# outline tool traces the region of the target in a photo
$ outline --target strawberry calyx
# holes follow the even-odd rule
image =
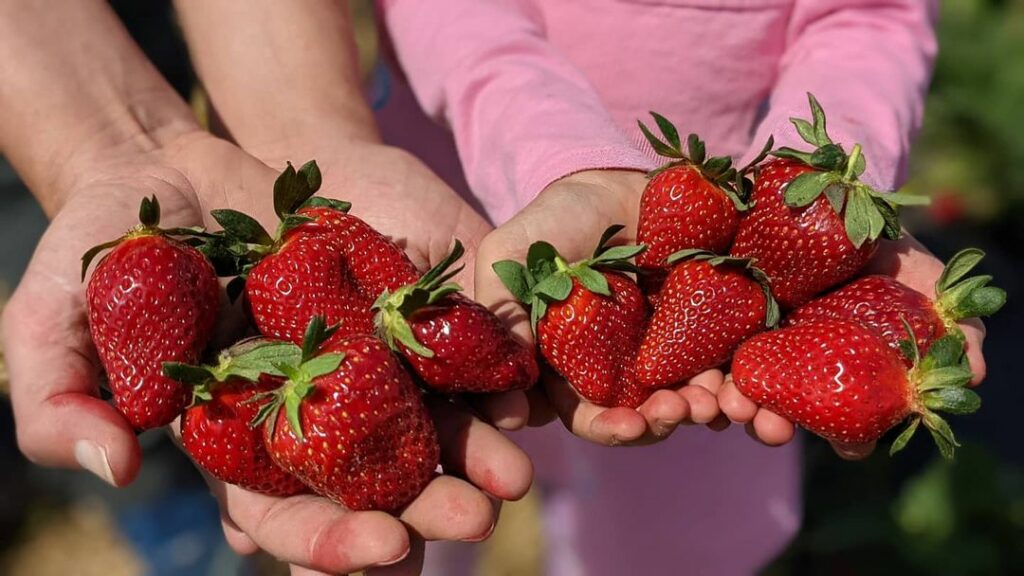
[[[900,192],[883,193],[858,180],[866,169],[867,163],[860,144],[855,144],[849,154],[828,136],[826,116],[820,104],[812,93],[807,93],[813,119],[790,118],[802,140],[815,147],[810,153],[785,146],[769,152],[775,157],[800,161],[816,170],[797,176],[787,185],[783,196],[786,206],[797,208],[808,206],[823,194],[835,212],[843,217],[848,238],[855,247],[860,248],[865,242],[877,240],[881,236],[895,241],[902,235],[898,215],[900,207],[926,205],[931,201],[926,197]]]
[[[372,309],[377,311],[375,323],[379,335],[391,348],[397,350],[397,341],[413,352],[425,358],[433,358],[434,352],[419,342],[413,333],[408,321],[415,312],[440,301],[449,295],[462,291],[461,286],[449,280],[463,270],[464,265],[454,269],[450,268],[464,255],[465,249],[457,238],[450,253],[440,262],[426,273],[416,282],[397,289],[393,292],[385,290],[374,302]]]
[[[732,202],[738,211],[743,212],[749,208],[749,200],[753,187],[753,181],[747,176],[753,167],[766,157],[774,142],[771,137],[761,154],[745,167],[740,168],[734,167],[732,158],[728,156],[707,156],[705,143],[695,132],[688,135],[684,152],[678,131],[674,125],[662,115],[650,111],[663,138],[657,137],[642,121],[638,121],[639,128],[657,154],[672,160],[647,174],[649,179],[670,168],[681,166],[689,166],[698,171],[704,179],[721,189]]]
[[[935,285],[935,309],[949,333],[961,334],[957,321],[967,318],[990,316],[998,311],[1006,302],[1006,292],[1000,288],[988,285],[993,276],[985,275],[966,277],[984,257],[985,253],[977,248],[968,248],[957,253],[949,260]]]
[[[212,393],[216,386],[225,382],[231,378],[240,378],[250,382],[257,382],[262,374],[280,377],[286,376],[276,366],[280,364],[288,364],[296,362],[301,355],[301,348],[291,343],[272,341],[257,337],[242,341],[220,352],[215,363],[200,365],[193,365],[176,362],[163,362],[162,371],[166,377],[191,386],[193,394],[190,407],[212,400]]]
[[[638,269],[630,260],[645,250],[646,245],[630,245],[608,246],[608,242],[620,231],[624,229],[624,225],[613,225],[603,233],[596,249],[590,258],[571,263],[562,258],[550,243],[539,241],[531,245],[528,251],[526,265],[512,260],[499,261],[493,264],[492,268],[512,294],[531,310],[531,325],[536,332],[537,323],[546,313],[548,304],[565,300],[571,294],[574,278],[586,289],[596,294],[608,297],[612,295],[608,283],[601,270],[637,273]]]
[[[925,356],[921,357],[916,341],[909,323],[904,318],[903,323],[909,338],[900,342],[901,351],[914,363],[907,377],[912,387],[911,409],[912,415],[907,427],[896,437],[890,449],[890,455],[897,453],[905,447],[920,425],[924,425],[934,439],[942,456],[949,460],[953,459],[956,447],[960,447],[949,425],[937,412],[944,412],[961,415],[973,413],[980,408],[981,398],[967,386],[973,376],[965,355],[964,339],[956,334],[946,335],[933,343]]]
[[[756,258],[745,258],[723,255],[719,255],[709,251],[700,249],[685,249],[674,253],[667,258],[669,265],[688,260],[705,261],[714,267],[723,266],[732,266],[740,268],[751,278],[759,284],[765,296],[766,307],[765,318],[765,326],[770,329],[777,326],[781,318],[780,308],[771,291],[770,280],[766,273],[756,266]]]
[[[273,437],[279,412],[284,406],[286,418],[293,432],[300,441],[304,440],[299,411],[302,401],[316,389],[314,379],[336,372],[344,357],[343,353],[316,354],[322,344],[336,332],[337,326],[327,327],[323,316],[314,316],[307,327],[301,348],[296,347],[299,352],[297,359],[293,357],[273,364],[273,369],[287,379],[278,389],[254,395],[249,401],[262,403],[251,424],[254,427],[266,422],[270,436]]]
[[[128,240],[149,236],[161,236],[172,237],[186,244],[198,247],[204,243],[204,239],[213,237],[215,235],[207,232],[201,227],[190,227],[160,228],[161,211],[158,199],[154,194],[141,200],[139,212],[139,224],[134,227],[117,239],[94,246],[82,255],[81,278],[84,282],[86,274],[91,263],[99,253],[116,246]]]

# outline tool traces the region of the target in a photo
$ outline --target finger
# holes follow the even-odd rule
[[[731,422],[744,424],[751,422],[756,416],[758,411],[758,407],[756,403],[742,395],[736,387],[730,375],[726,377],[718,393],[718,402],[722,413],[726,415]]]
[[[782,417],[762,408],[757,413],[751,423],[758,439],[763,443],[769,446],[779,446],[787,443],[792,440],[795,434],[795,426],[790,422]]]
[[[986,334],[986,330],[982,321],[976,318],[967,320],[961,322],[960,326],[963,331],[965,338],[965,348],[967,356],[971,369],[973,375],[970,384],[977,387],[985,378],[987,373],[987,365],[983,353],[983,344]]]
[[[433,397],[427,402],[436,423],[441,450],[442,465],[446,473],[459,475],[489,494],[504,500],[517,500],[526,494],[533,480],[533,466],[527,454],[514,443],[494,428],[478,419],[466,407]]]
[[[411,542],[411,552],[406,558],[394,564],[386,566],[372,568],[366,571],[366,576],[418,576],[422,573],[425,556],[425,542],[423,538],[413,536]]]
[[[686,400],[690,407],[689,421],[698,424],[707,424],[714,420],[720,413],[717,397],[708,390],[700,386],[688,385],[683,387],[679,391],[679,395]]]
[[[633,409],[623,407],[611,408],[602,407],[581,399],[568,383],[557,377],[541,377],[547,395],[563,423],[573,434],[596,443],[606,445],[620,445],[635,441],[642,437],[647,430],[647,421],[640,413]]]
[[[512,431],[520,429],[526,425],[530,416],[530,404],[523,390],[515,390],[500,393],[486,394],[469,397],[468,400],[483,419],[500,429]]]
[[[860,460],[869,456],[874,450],[876,446],[876,442],[872,442],[864,444],[849,444],[830,441],[830,444],[837,455],[846,460]]]
[[[528,313],[508,290],[494,271],[492,265],[499,261],[509,259],[522,262],[525,257],[530,241],[523,227],[512,223],[490,233],[480,245],[475,262],[474,281],[474,297],[499,317],[519,340],[532,346],[534,341]]]
[[[221,520],[222,530],[229,545],[236,553],[243,556],[253,554],[259,550],[258,545],[241,530],[227,514],[221,513]]]
[[[674,390],[657,390],[636,410],[646,419],[651,440],[663,439],[671,434],[681,422],[692,416],[691,408],[686,399]]]
[[[225,508],[236,525],[249,536],[256,545],[275,557],[285,562],[328,573],[346,573],[360,570],[368,566],[396,562],[409,553],[409,536],[405,527],[399,520],[384,512],[353,512],[320,497],[309,495],[278,498],[246,491],[233,485],[218,484],[213,487],[215,495],[224,501]]]
[[[114,407],[98,398],[98,370],[91,355],[92,347],[79,291],[65,292],[50,281],[40,282],[31,270],[4,310],[1,329],[7,365],[19,447],[29,460],[45,466],[86,469],[112,485],[124,486],[135,478],[141,462],[141,451],[133,429]]]
[[[426,540],[456,540],[477,541],[492,531],[495,519],[494,508],[486,495],[464,480],[450,476],[439,476],[432,481],[416,499],[403,510],[400,517],[405,522]]]

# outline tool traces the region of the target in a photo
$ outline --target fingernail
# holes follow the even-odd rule
[[[487,540],[493,533],[497,524],[492,523],[488,530],[482,535],[477,537],[464,539],[461,541],[468,543],[478,543]]]
[[[112,486],[117,486],[108,460],[105,452],[100,446],[93,442],[86,440],[78,440],[74,447],[74,456],[79,465],[103,480]]]
[[[412,549],[408,548],[398,556],[393,559],[381,562],[375,565],[379,567],[384,567],[393,565],[398,563],[404,560],[409,556],[411,550]]]

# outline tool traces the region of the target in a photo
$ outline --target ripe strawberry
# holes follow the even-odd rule
[[[620,271],[632,271],[636,269],[626,261],[644,250],[642,246],[606,247],[607,243],[623,226],[613,226],[604,233],[592,258],[569,264],[547,242],[537,242],[529,248],[526,266],[514,261],[495,262],[494,270],[513,294],[531,309],[531,319],[542,354],[549,364],[585,399],[603,406],[639,406],[647,396],[635,382],[635,362],[646,320],[646,305],[637,285]]]
[[[259,408],[253,401],[261,394],[277,389],[283,384],[282,374],[265,375],[261,372],[276,372],[273,363],[298,361],[302,350],[292,344],[256,340],[242,343],[222,353],[217,364],[210,366],[193,366],[177,363],[165,363],[163,370],[166,376],[194,387],[193,404],[186,409],[181,421],[181,437],[185,450],[196,463],[216,478],[249,490],[275,496],[290,496],[307,490],[301,481],[275,464],[267,451],[262,430],[252,425]]]
[[[461,287],[448,281],[462,269],[448,270],[465,252],[458,240],[448,257],[415,282],[393,291],[384,291],[374,305],[377,329],[382,338],[407,361],[430,389],[444,393],[469,392],[494,392],[529,388],[538,378],[538,368],[532,350],[515,339],[500,319],[481,305],[459,294]]]
[[[741,222],[730,255],[756,259],[759,267],[771,278],[773,292],[781,307],[789,309],[802,305],[818,294],[849,279],[863,267],[875,252],[879,236],[897,240],[901,233],[897,214],[899,206],[926,203],[927,199],[902,193],[880,193],[858,180],[867,166],[859,144],[855,145],[849,155],[827,136],[824,113],[814,97],[809,95],[814,122],[793,118],[793,122],[802,138],[817,148],[811,154],[784,147],[771,153],[779,159],[760,166],[751,200],[753,206]]]
[[[224,242],[219,251],[227,275],[239,274],[244,283],[246,299],[253,319],[260,332],[268,337],[301,343],[304,330],[313,316],[322,315],[340,327],[334,337],[340,339],[357,334],[372,334],[374,329],[372,305],[379,294],[417,281],[419,273],[401,248],[358,218],[347,213],[349,203],[311,197],[319,189],[321,178],[317,164],[311,161],[296,171],[289,165],[275,183],[275,208],[281,220],[275,239],[257,222],[244,214],[231,210],[215,210],[210,213],[225,229]],[[241,285],[235,282],[228,290],[236,293]]]
[[[743,177],[749,167],[741,170],[734,168],[730,157],[706,157],[705,144],[696,134],[690,134],[687,140],[688,153],[683,151],[678,132],[673,124],[660,115],[651,112],[665,140],[658,138],[640,121],[640,129],[658,154],[670,158],[670,162],[650,173],[650,180],[642,195],[638,223],[638,242],[647,246],[647,250],[636,257],[637,264],[643,271],[667,273],[671,267],[666,261],[670,255],[685,249],[699,249],[721,254],[727,251],[731,245],[740,221],[740,213],[747,210],[746,200],[753,185]],[[774,142],[770,139],[763,152],[751,165],[761,162]]]
[[[660,294],[660,301],[644,334],[637,359],[637,382],[646,388],[656,389],[684,383],[697,374],[725,363],[740,344],[753,335],[777,324],[779,317],[778,308],[768,288],[767,279],[751,260],[720,256],[701,250],[684,250],[669,257],[667,262],[675,264]]]
[[[196,362],[210,339],[219,308],[220,289],[214,269],[202,254],[194,248],[171,237],[199,234],[195,229],[159,229],[160,210],[157,198],[143,199],[140,209],[140,224],[122,238],[93,248],[83,256],[83,279],[91,261],[102,250],[113,248],[98,264],[89,281],[86,294],[90,331],[100,360],[106,372],[115,405],[135,429],[143,430],[166,425],[175,419],[189,402],[190,389],[162,375],[161,364],[166,361]]]
[[[957,443],[948,425],[936,412],[941,411],[959,414],[975,412],[981,404],[978,395],[965,387],[972,375],[964,359],[963,341],[953,335],[938,339],[924,358],[920,358],[912,340],[907,341],[906,350],[913,361],[913,368],[908,370],[897,353],[873,331],[855,322],[844,320],[825,320],[756,335],[739,347],[732,362],[732,374],[736,387],[750,399],[825,438],[842,443],[864,443],[874,441],[900,422],[910,417],[910,424],[893,443],[890,454],[902,449],[921,423],[930,431],[944,457],[952,458]]]
[[[947,334],[961,335],[957,322],[966,318],[992,315],[1005,304],[1006,294],[1002,289],[988,285],[992,278],[988,276],[964,277],[983,259],[984,253],[976,249],[968,249],[955,254],[936,283],[934,300],[888,276],[874,275],[862,277],[827,295],[812,301],[790,313],[784,321],[784,325],[800,325],[827,319],[842,319],[856,321],[875,331],[892,347],[898,350],[906,335],[903,322],[909,323],[919,348],[925,354],[935,341]]]
[[[383,342],[370,336],[356,336],[319,345],[331,336],[320,317],[315,317],[308,328],[300,363],[278,366],[289,377],[283,386],[269,395],[270,401],[262,407],[258,421],[265,421],[264,437],[272,457],[277,464],[299,478],[316,492],[354,510],[395,511],[412,501],[431,480],[439,461],[439,450],[436,432],[417,389],[399,362]]]

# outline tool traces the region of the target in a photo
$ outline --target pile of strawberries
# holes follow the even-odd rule
[[[827,135],[824,111],[810,94],[812,120],[792,119],[799,134],[813,150],[773,149],[772,138],[750,165],[736,169],[729,157],[707,157],[704,144],[695,134],[688,137],[685,149],[676,128],[664,117],[653,113],[661,138],[639,123],[654,150],[671,161],[653,172],[641,199],[636,246],[607,246],[621,226],[608,229],[592,258],[568,264],[548,242],[533,244],[524,263],[501,261],[493,267],[513,295],[530,307],[541,354],[585,399],[606,406],[639,406],[654,390],[685,385],[694,375],[729,363],[735,384],[748,398],[827,439],[846,444],[872,442],[909,416],[909,426],[893,443],[892,452],[901,449],[921,423],[932,433],[944,457],[952,457],[957,441],[938,411],[960,414],[976,411],[981,401],[967,386],[971,377],[958,320],[995,313],[1005,302],[1005,292],[989,285],[991,276],[966,277],[984,255],[976,249],[963,250],[949,262],[931,298],[887,276],[871,275],[852,280],[874,255],[881,241],[900,239],[899,207],[924,203],[927,199],[898,192],[880,193],[859,180],[867,165],[859,144],[848,153]]]
[[[282,496],[312,490],[352,509],[398,510],[417,496],[440,465],[437,434],[423,394],[469,394],[526,389],[538,380],[537,359],[490,311],[462,295],[453,281],[464,248],[456,241],[450,256],[426,273],[417,269],[399,246],[350,213],[347,203],[315,196],[322,178],[312,161],[296,171],[290,164],[274,184],[274,207],[281,221],[273,235],[250,216],[229,209],[211,212],[223,229],[161,228],[157,198],[142,200],[139,225],[121,238],[90,250],[83,258],[83,278],[98,253],[111,249],[92,272],[87,291],[89,325],[116,406],[138,431],[166,425],[181,416],[181,439],[190,457],[218,479],[260,492]],[[951,456],[957,440],[937,412],[967,413],[978,409],[958,320],[995,313],[1006,299],[988,276],[967,277],[983,254],[969,249],[952,258],[930,298],[886,276],[856,277],[884,239],[899,239],[898,209],[922,200],[902,193],[879,193],[857,179],[867,167],[859,145],[848,153],[828,137],[822,109],[811,96],[812,121],[792,120],[813,151],[766,147],[750,165],[736,169],[728,157],[706,157],[704,142],[691,134],[684,150],[678,132],[664,117],[654,114],[662,139],[640,124],[656,151],[672,160],[653,174],[641,200],[636,246],[610,244],[622,226],[609,227],[589,259],[569,263],[546,241],[531,245],[525,263],[504,260],[493,267],[513,295],[529,307],[541,357],[585,398],[599,405],[638,407],[654,390],[681,386],[700,372],[732,362],[732,376],[741,393],[821,436],[845,443],[872,441],[909,416],[910,424],[892,446],[901,449],[921,423],[933,434],[944,456]],[[218,323],[224,294],[217,276],[233,277],[225,289],[230,301],[242,297],[254,334],[203,362]]]
[[[435,268],[421,274],[400,247],[348,211],[349,204],[313,196],[322,182],[318,167],[312,161],[297,171],[289,165],[275,183],[274,202],[281,223],[273,236],[250,216],[229,209],[211,212],[223,230],[159,229],[159,206],[155,198],[143,200],[139,225],[124,237],[93,249],[83,259],[83,276],[97,252],[112,247],[91,276],[87,292],[90,327],[116,406],[137,430],[167,425],[181,415],[181,439],[189,456],[217,478],[256,491],[283,497],[310,489],[352,509],[398,510],[418,495],[434,475],[440,461],[437,434],[421,391],[443,394],[494,392],[528,388],[539,378],[534,352],[515,339],[493,313],[460,294],[460,287],[451,281],[464,248],[456,241],[451,254]],[[242,295],[251,322],[259,334],[224,350],[210,364],[200,364],[217,324],[222,292],[217,276],[235,276],[226,289],[232,300]]]

